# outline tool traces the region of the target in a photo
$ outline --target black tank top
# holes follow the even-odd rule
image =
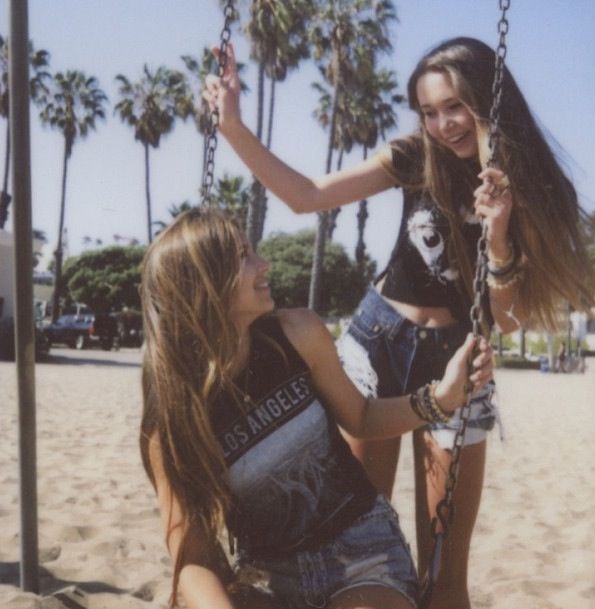
[[[253,556],[279,555],[299,549],[305,549],[335,536],[356,518],[370,509],[376,496],[376,492],[339,432],[336,423],[313,387],[309,368],[285,336],[277,317],[273,314],[253,323],[253,344],[248,366],[236,384],[251,397],[251,404],[244,414],[230,396],[222,395],[215,404],[213,426],[225,457],[234,505],[227,527],[237,539],[239,548]]]

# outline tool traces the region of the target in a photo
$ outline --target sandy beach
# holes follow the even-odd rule
[[[16,373],[14,364],[0,361],[0,607],[7,609],[51,609],[62,607],[50,593],[73,584],[85,593],[88,609],[141,609],[166,607],[170,589],[171,565],[164,548],[154,494],[141,466],[137,440],[141,408],[140,385],[140,352],[132,349],[117,352],[79,351],[55,348],[48,361],[36,366],[38,455],[39,539],[42,595],[37,596],[18,589],[19,531]],[[470,590],[474,609],[594,609],[595,597],[595,360],[590,358],[586,374],[546,374],[535,371],[497,370],[499,397],[506,437],[501,443],[497,429],[490,435],[484,495],[471,551]],[[413,484],[410,439],[403,447],[395,499],[406,535],[413,544]]]

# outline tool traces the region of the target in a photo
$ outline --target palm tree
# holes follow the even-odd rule
[[[211,205],[216,206],[234,215],[239,221],[243,228],[245,228],[248,207],[250,199],[250,189],[244,186],[244,178],[240,176],[233,176],[225,172],[223,178],[218,179],[214,186],[210,202]],[[168,211],[171,218],[176,218],[180,213],[199,206],[191,203],[187,199],[180,204],[171,204]],[[160,228],[156,233],[157,234],[166,227],[168,223],[160,220],[152,223]]]
[[[0,116],[7,120],[5,155],[2,188],[0,192],[0,229],[4,228],[8,215],[8,208],[11,201],[11,197],[8,192],[8,185],[10,161],[10,130],[8,125],[9,107],[8,65],[8,41],[0,35]],[[29,62],[34,73],[30,81],[30,95],[32,100],[38,104],[43,101],[43,94],[47,92],[46,82],[50,78],[50,74],[45,70],[49,63],[49,53],[44,50],[35,51],[33,45],[29,42]]]
[[[353,66],[357,64],[357,54],[362,49],[374,49],[376,53],[390,51],[389,23],[396,18],[392,0],[330,0],[320,5],[310,36],[314,45],[314,56],[328,83],[332,86],[333,94],[329,122],[329,142],[327,151],[326,172],[331,173],[333,150],[336,140],[337,115],[343,92],[349,90],[350,81],[354,78]],[[318,226],[315,244],[308,306],[314,309],[318,307],[325,244],[328,231],[329,216],[328,212],[318,213]]]
[[[189,101],[187,80],[182,72],[161,66],[153,74],[145,64],[142,78],[136,82],[132,82],[126,77],[120,74],[115,77],[120,84],[119,89],[120,100],[115,107],[115,112],[119,113],[121,120],[134,128],[135,138],[143,145],[145,153],[145,184],[147,215],[148,242],[152,242],[152,217],[150,187],[150,165],[149,152],[151,147],[158,148],[162,137],[173,129],[176,117],[186,118],[193,112]]]
[[[205,86],[205,81],[207,74],[216,73],[218,64],[216,58],[211,50],[207,47],[204,47],[200,60],[192,55],[185,55],[181,57],[187,69],[188,85],[188,103],[191,107],[197,129],[203,137],[203,156],[201,166],[201,174],[204,174],[206,162],[206,154],[208,143],[208,136],[211,131],[211,115],[208,104],[202,96],[202,92]],[[240,88],[241,92],[247,92],[248,88],[245,82],[240,77]],[[239,76],[245,69],[245,64],[238,62],[237,67]]]
[[[272,140],[272,130],[275,105],[275,94],[276,82],[284,80],[290,70],[298,66],[299,62],[309,56],[308,24],[313,13],[315,4],[309,0],[293,0],[289,2],[272,2],[268,0],[252,0],[250,7],[250,18],[245,28],[250,40],[250,57],[258,62],[258,84],[257,121],[256,136],[263,141],[265,97],[265,79],[269,78],[270,84],[268,108],[267,133],[265,145],[270,148]],[[247,231],[251,243],[255,246],[262,237],[266,212],[266,197],[265,188],[255,178],[252,187],[252,196],[248,210]]]
[[[58,240],[55,255],[55,281],[52,314],[54,320],[58,317],[61,285],[65,209],[68,162],[77,138],[85,138],[91,129],[96,129],[96,120],[105,118],[104,105],[107,101],[107,97],[100,87],[96,78],[86,76],[83,71],[70,70],[56,73],[50,81],[48,92],[44,96],[44,106],[40,114],[42,123],[60,131],[64,139],[63,165]]]
[[[398,86],[395,74],[392,70],[383,69],[378,71],[371,70],[366,76],[365,70],[358,73],[363,77],[362,84],[367,83],[361,90],[360,110],[354,133],[354,138],[356,142],[363,146],[363,160],[367,159],[368,150],[376,147],[379,134],[385,140],[387,130],[396,127],[397,121],[395,107],[403,102],[404,97],[396,92]],[[367,199],[359,201],[357,216],[358,224],[358,238],[355,251],[356,261],[359,267],[363,269],[365,252],[364,231],[368,216],[367,205]]]
[[[214,192],[214,203],[221,208],[226,210],[233,214],[240,222],[243,228],[246,227],[249,205],[251,198],[250,188],[244,186],[244,178],[240,176],[234,176],[225,172],[223,178],[217,180]]]
[[[337,171],[341,169],[345,153],[351,152],[354,143],[353,130],[354,115],[352,114],[353,104],[348,103],[353,92],[351,86],[348,91],[346,85],[341,89],[337,97],[336,102],[333,106],[334,94],[323,83],[313,83],[312,87],[320,93],[318,105],[313,113],[323,129],[327,129],[334,120],[334,138],[332,144],[333,149],[338,153],[334,164]],[[341,208],[332,209],[328,215],[327,236],[331,241],[336,225],[336,220]]]
[[[353,51],[357,62],[350,71],[349,76],[340,92],[336,110],[334,147],[338,152],[335,170],[340,170],[344,153],[350,153],[354,144],[363,146],[363,159],[367,158],[368,150],[376,146],[379,134],[385,139],[387,130],[396,126],[395,106],[403,102],[403,96],[397,93],[397,83],[395,73],[391,70],[376,68],[376,54],[374,48],[357,48]],[[314,114],[323,128],[328,128],[330,121],[332,94],[322,83],[314,83],[313,87],[320,93],[319,104]],[[363,232],[367,215],[367,201],[363,200],[360,204],[358,214],[358,228],[359,238],[356,250],[362,258],[365,247],[363,243]],[[330,210],[327,237],[332,240],[337,218],[341,208]]]
[[[167,211],[172,219],[176,217],[183,212],[196,207],[196,206],[191,204],[187,199],[180,204],[172,203]],[[153,221],[153,225],[157,227],[157,229],[154,234],[156,236],[163,230],[167,227],[168,223],[161,220]]]

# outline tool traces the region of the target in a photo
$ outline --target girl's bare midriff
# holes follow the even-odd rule
[[[429,307],[414,305],[393,300],[384,296],[381,297],[388,303],[402,316],[408,319],[413,323],[419,326],[431,328],[444,327],[452,325],[457,322],[447,307]],[[383,279],[375,286],[379,293],[381,292]]]

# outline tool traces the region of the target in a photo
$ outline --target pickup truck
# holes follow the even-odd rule
[[[56,321],[46,326],[43,330],[50,344],[66,344],[72,348],[83,349],[96,345],[105,350],[110,350],[118,345],[118,335],[117,320],[110,314],[83,313],[85,314],[68,314],[60,316]]]

